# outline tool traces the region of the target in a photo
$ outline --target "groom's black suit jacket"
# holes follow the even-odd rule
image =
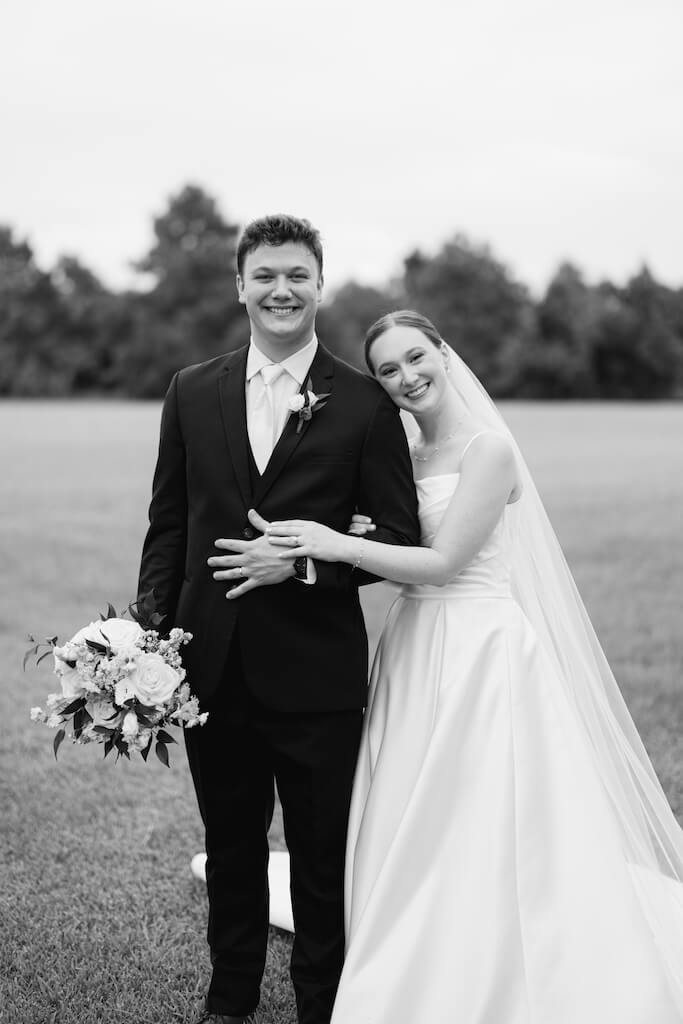
[[[369,578],[347,565],[316,562],[317,582],[312,586],[290,578],[281,584],[259,587],[230,602],[225,596],[229,583],[215,581],[206,559],[220,552],[214,547],[217,537],[252,539],[257,535],[247,520],[247,510],[253,507],[266,519],[310,518],[345,532],[355,510],[371,516],[378,528],[372,539],[408,545],[418,544],[419,528],[409,453],[398,412],[381,388],[319,346],[309,373],[315,394],[330,393],[330,398],[297,433],[298,414],[291,414],[262,477],[251,456],[246,423],[245,377],[247,348],[180,371],[172,380],[163,408],[159,454],[154,480],[149,527],[143,550],[138,593],[154,589],[159,611],[166,617],[162,629],[177,624],[194,634],[183,655],[189,682],[201,701],[209,699],[220,684],[232,636],[238,623],[245,679],[253,694],[265,705],[279,711],[327,711],[363,708],[367,694],[367,639],[356,588]]]

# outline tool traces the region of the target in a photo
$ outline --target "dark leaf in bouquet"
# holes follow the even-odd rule
[[[64,729],[60,729],[56,734],[53,742],[53,746],[55,761],[57,758],[58,750],[65,737],[66,734]]]
[[[163,742],[157,742],[155,746],[155,751],[158,758],[166,767],[169,767],[169,757],[167,749]]]
[[[84,720],[84,724],[89,724],[93,722],[93,718],[87,710],[88,709],[84,707],[82,710]]]
[[[110,619],[118,617],[116,611],[110,602],[108,602],[107,607],[106,613],[100,613],[100,621],[106,621]]]
[[[86,723],[84,716],[86,713],[84,708],[80,708],[73,716],[73,732],[75,740],[79,738]]]
[[[100,735],[105,735],[110,738],[113,734],[111,729],[102,725],[98,725],[93,727],[94,732]]]
[[[152,737],[150,736],[149,740],[145,748],[140,751],[142,757],[145,762],[147,761],[151,747],[152,743]]]
[[[104,757],[105,759],[114,747],[115,743],[113,735],[104,743]]]
[[[154,723],[149,719],[145,716],[137,712],[138,723],[144,727],[149,728],[154,728]]]
[[[85,642],[88,648],[93,651],[97,653],[105,653],[105,654],[109,651],[110,647],[98,643],[89,639],[86,639]]]
[[[23,663],[22,667],[24,671],[27,663],[31,657],[37,653],[40,648],[41,644],[37,644],[25,652],[23,659]]]
[[[36,664],[37,665],[38,665],[46,658],[51,655],[52,655],[52,650],[47,650],[37,659]]]
[[[155,624],[155,617],[157,605],[154,593],[154,587],[151,590],[138,596],[137,601],[133,602],[128,606],[128,610],[132,618],[144,629],[148,629]],[[161,621],[160,617],[157,621]]]
[[[118,752],[119,756],[125,756],[130,760],[130,756],[127,745],[121,734],[117,735],[114,742]]]
[[[165,744],[177,742],[174,737],[163,729],[159,729],[156,735],[158,741]]]
[[[86,702],[86,698],[81,697],[68,704],[60,713],[63,715],[75,714],[80,709],[85,707]]]
[[[114,719],[115,718],[119,715],[119,711],[115,710],[112,714],[105,719],[105,721],[109,721]]]
[[[149,715],[155,713],[156,709],[154,706],[148,706],[136,701],[135,704],[135,709],[137,713],[141,712],[145,715]]]

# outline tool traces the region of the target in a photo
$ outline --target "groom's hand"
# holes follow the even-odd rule
[[[215,547],[232,553],[213,556],[207,560],[213,571],[214,580],[232,582],[237,584],[225,594],[227,598],[233,599],[259,586],[278,584],[294,576],[294,562],[281,556],[282,548],[272,544],[265,535],[254,540],[248,541],[233,539],[216,539]],[[270,524],[252,510],[249,514],[251,524],[263,533]]]

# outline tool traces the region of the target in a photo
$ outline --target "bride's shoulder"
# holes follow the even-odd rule
[[[461,468],[476,468],[498,472],[515,470],[515,458],[512,443],[505,435],[491,430],[481,430],[474,434],[464,447],[461,458]]]

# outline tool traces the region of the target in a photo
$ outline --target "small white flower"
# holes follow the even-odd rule
[[[301,411],[306,403],[304,395],[300,393],[297,393],[289,399],[288,406],[291,411],[297,413]]]
[[[114,689],[114,700],[117,705],[121,706],[129,699],[137,697],[137,692],[132,684],[130,674],[122,679],[116,681]]]
[[[130,741],[137,735],[139,729],[139,725],[137,717],[133,711],[129,711],[124,718],[122,726],[122,733],[125,740]]]
[[[83,743],[92,742],[96,742],[99,740],[99,736],[95,731],[95,727],[93,723],[88,723],[83,729],[80,735],[78,742]]]
[[[37,706],[30,709],[30,717],[32,721],[37,722],[44,722],[48,719],[45,713],[40,707]]]
[[[137,751],[142,751],[147,747],[152,733],[151,729],[145,728],[141,728],[138,733],[133,739],[128,741],[129,750],[130,749]]]
[[[78,646],[70,641],[67,641],[62,647],[55,647],[53,652],[56,659],[62,662],[66,662],[75,663],[78,656]]]
[[[60,714],[53,712],[47,718],[46,724],[50,728],[58,728],[64,724],[64,719]]]

